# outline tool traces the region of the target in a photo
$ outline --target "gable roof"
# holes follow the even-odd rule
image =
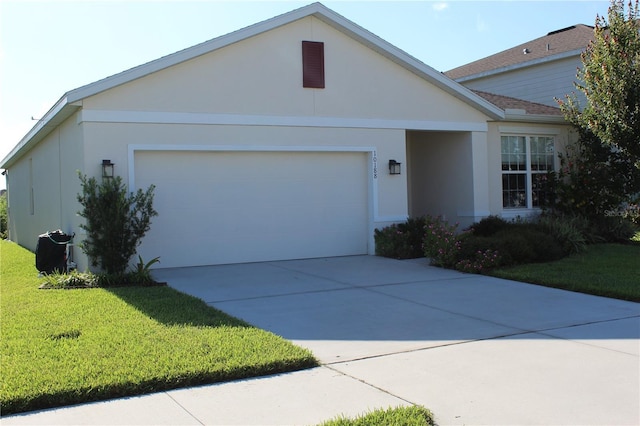
[[[525,100],[491,93],[477,90],[472,91],[506,112],[508,110],[521,110],[530,115],[540,115],[563,116],[562,112],[559,108]]]
[[[81,107],[81,100],[126,83],[252,37],[309,16],[313,16],[429,82],[444,91],[494,119],[504,118],[504,111],[422,62],[330,9],[318,2],[306,6],[185,49],[67,92],[59,100],[0,163],[0,168],[5,168],[13,163],[21,154],[34,145],[53,129]]]
[[[577,56],[582,53],[594,37],[594,27],[579,24],[562,29],[550,32],[545,36],[526,42],[514,47],[445,72],[447,76],[457,81],[461,82],[475,78],[494,74],[522,67],[572,56]]]

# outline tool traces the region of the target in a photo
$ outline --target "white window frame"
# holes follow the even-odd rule
[[[545,174],[549,171],[533,171],[531,162],[532,158],[531,142],[532,138],[551,138],[553,141],[553,170],[557,170],[558,165],[556,156],[558,135],[550,132],[533,130],[528,131],[501,131],[500,136],[500,167],[501,195],[503,216],[510,216],[514,217],[529,214],[542,209],[538,206],[533,206],[533,176],[536,174]],[[524,137],[525,141],[525,170],[506,171],[502,169],[502,143],[503,137]],[[526,206],[508,207],[504,205],[504,195],[503,176],[508,174],[525,174],[525,182]]]

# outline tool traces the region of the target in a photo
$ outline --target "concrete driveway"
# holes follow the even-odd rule
[[[107,423],[188,424],[315,424],[342,414],[351,416],[382,407],[416,404],[432,409],[439,425],[506,424],[640,425],[640,304],[574,293],[431,267],[423,260],[401,261],[369,256],[349,257],[159,270],[154,275],[177,289],[200,298],[215,307],[312,350],[324,366],[300,372],[168,392],[8,418],[6,424],[48,424],[73,423],[76,418],[86,425],[108,419]]]
[[[355,378],[404,401],[423,405],[433,410],[441,424],[640,424],[640,305],[431,267],[424,261],[401,261],[369,256],[350,257],[168,270],[157,274],[179,290],[197,296],[213,306],[312,350],[318,359],[336,373]]]

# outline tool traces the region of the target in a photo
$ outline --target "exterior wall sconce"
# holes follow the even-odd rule
[[[396,161],[392,159],[393,160],[389,160],[389,174],[394,175],[400,175],[401,173],[401,163]]]
[[[102,161],[102,176],[104,180],[106,178],[109,179],[114,177],[114,163],[112,163],[110,159],[105,159],[103,160]]]

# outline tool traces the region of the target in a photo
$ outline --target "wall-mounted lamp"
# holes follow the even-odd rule
[[[389,174],[394,175],[400,175],[401,173],[401,163],[396,161],[392,159],[393,160],[389,160]]]
[[[112,163],[110,159],[106,159],[102,160],[102,175],[103,179],[106,178],[113,178],[114,176],[114,163]]]

